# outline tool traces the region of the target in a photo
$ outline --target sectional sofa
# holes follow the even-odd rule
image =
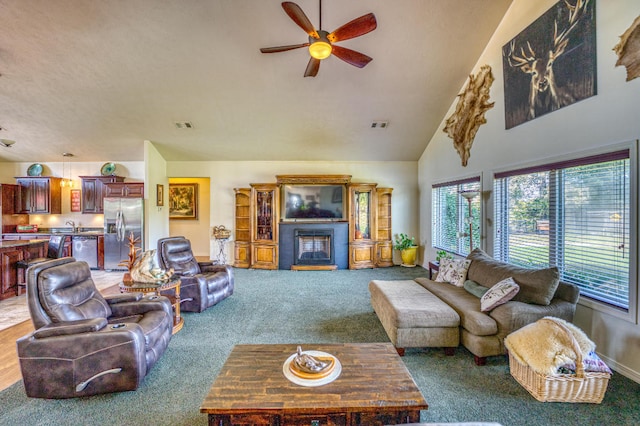
[[[481,297],[469,291],[470,286],[436,281],[426,278],[398,281],[384,281],[374,280],[369,283],[371,303],[390,339],[402,356],[405,348],[426,347],[444,347],[449,355],[460,343],[473,354],[477,365],[485,365],[486,357],[505,354],[504,338],[510,333],[545,316],[554,316],[572,322],[580,292],[577,286],[559,281],[558,268],[527,269],[494,260],[480,249],[475,249],[467,258],[469,262],[464,284],[472,284],[477,289],[488,290],[507,278],[512,278],[520,289],[512,299],[486,312],[481,311]]]

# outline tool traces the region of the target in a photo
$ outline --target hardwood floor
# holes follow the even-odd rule
[[[34,329],[30,319],[19,324],[0,331],[0,391],[5,389],[21,379],[20,367],[19,366],[15,343],[17,339],[33,331]]]
[[[17,339],[35,330],[30,319],[16,325],[0,331],[0,392],[22,379],[21,375],[15,343]],[[118,285],[106,288],[100,292],[104,295],[117,294],[119,293]]]

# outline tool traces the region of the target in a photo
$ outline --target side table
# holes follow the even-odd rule
[[[182,329],[184,322],[180,312],[180,290],[181,280],[177,277],[165,282],[156,283],[142,282],[134,282],[127,285],[123,282],[119,282],[120,293],[137,293],[161,295],[161,293],[171,290],[174,290],[174,294],[164,295],[170,299],[174,312],[173,325],[173,329],[172,333],[175,334]]]
[[[428,265],[429,267],[429,278],[431,281],[432,277],[432,273],[435,272],[439,272],[439,261],[434,261],[429,261]]]

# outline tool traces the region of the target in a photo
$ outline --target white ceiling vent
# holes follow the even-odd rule
[[[174,123],[176,128],[179,129],[191,129],[193,128],[193,124],[191,122],[187,121],[178,121]]]
[[[385,129],[388,127],[389,123],[388,121],[382,121],[376,120],[378,121],[373,121],[371,124],[371,128],[376,129]]]

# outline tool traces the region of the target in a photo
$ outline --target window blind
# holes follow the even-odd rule
[[[470,252],[469,241],[470,243],[469,232],[471,228],[473,247],[478,247],[480,242],[481,197],[477,196],[471,201],[471,227],[469,225],[469,203],[460,195],[460,191],[481,191],[480,176],[471,178],[432,185],[432,247],[465,256]]]
[[[630,243],[630,171],[629,150],[593,157],[526,170],[521,174],[507,172],[494,178],[496,232],[493,257],[510,263],[526,267],[540,267],[555,266],[559,268],[561,280],[579,285],[582,295],[625,310],[629,309]]]

